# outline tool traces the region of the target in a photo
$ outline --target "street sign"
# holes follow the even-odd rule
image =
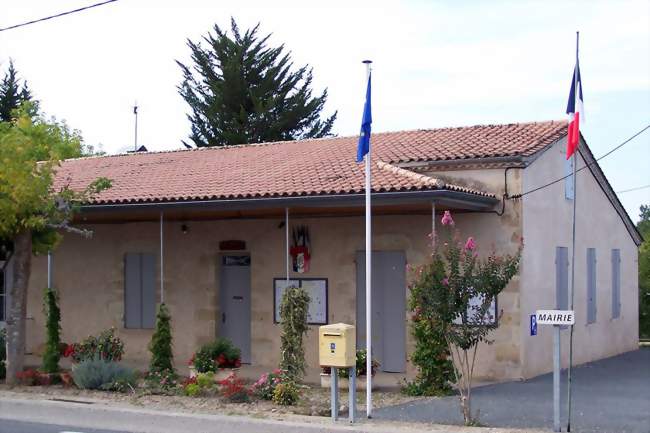
[[[536,316],[535,314],[531,314],[530,317],[530,335],[533,336],[537,335],[537,321]]]
[[[575,316],[573,310],[536,310],[536,321],[538,325],[574,325],[575,321]]]

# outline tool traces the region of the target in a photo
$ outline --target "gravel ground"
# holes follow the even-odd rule
[[[61,385],[45,386],[20,386],[10,387],[4,384],[0,384],[0,399],[4,393],[20,393],[21,398],[44,399],[54,399],[91,402],[100,401],[108,401],[161,410],[170,410],[194,413],[214,413],[248,415],[262,417],[276,417],[285,414],[292,414],[314,416],[330,416],[330,395],[329,390],[318,387],[304,387],[301,392],[301,398],[296,406],[279,406],[265,400],[255,400],[250,403],[234,403],[226,402],[218,397],[196,397],[157,395],[152,395],[141,392],[129,393],[120,393],[100,391],[82,390],[75,388],[66,388]],[[416,398],[405,396],[396,391],[374,391],[373,396],[373,407],[381,407],[398,405],[417,400]],[[360,391],[357,395],[357,412],[360,416],[365,413],[365,392]],[[340,401],[344,406],[340,415],[346,417],[347,413],[348,393],[341,390]]]
[[[591,432],[624,433],[650,433],[650,347],[639,350],[577,367],[573,369],[573,387],[572,432],[583,433]],[[483,386],[473,390],[473,409],[480,409],[480,422],[486,425],[496,427],[535,428],[552,428],[552,373],[523,382],[513,382]],[[463,422],[456,396],[433,399],[426,399],[380,408],[375,413],[375,418],[399,421],[403,420],[445,424],[459,424]],[[562,372],[562,417],[563,431],[566,427],[566,372]]]

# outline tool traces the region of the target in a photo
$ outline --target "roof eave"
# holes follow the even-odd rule
[[[146,210],[164,211],[168,209],[181,209],[237,210],[300,206],[300,207],[325,207],[364,206],[365,193],[322,195],[228,199],[194,200],[151,202],[94,204],[83,205],[80,210],[82,214],[94,214],[115,211]],[[433,190],[401,191],[393,192],[375,192],[371,194],[373,205],[410,204],[426,202],[433,202],[459,209],[470,210],[491,210],[500,201],[494,197],[443,189]]]

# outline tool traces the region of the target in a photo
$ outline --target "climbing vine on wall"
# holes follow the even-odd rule
[[[281,340],[281,352],[280,369],[284,371],[287,377],[296,382],[301,381],[305,373],[305,360],[303,338],[307,331],[308,310],[310,298],[305,289],[297,287],[291,286],[284,291],[280,306],[280,314],[282,331]]]

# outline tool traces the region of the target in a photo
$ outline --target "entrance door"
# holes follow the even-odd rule
[[[405,270],[406,260],[404,251],[373,251],[372,256],[372,332],[373,356],[381,363],[380,370],[387,372],[405,372],[406,364],[406,327],[405,323],[406,305],[406,280]],[[365,322],[366,318],[365,293],[365,252],[359,251],[356,256],[357,272],[357,348],[366,348],[366,341]]]
[[[220,304],[221,314],[220,335],[232,341],[241,351],[241,363],[251,363],[251,290],[250,267],[250,255],[227,255],[222,257],[220,272]]]

